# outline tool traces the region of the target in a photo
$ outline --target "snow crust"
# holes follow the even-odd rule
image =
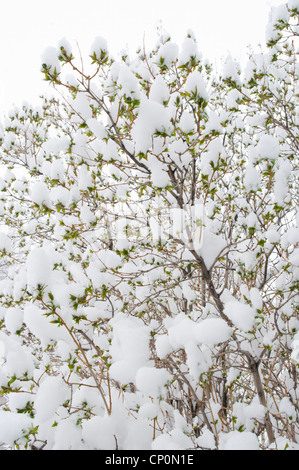
[[[151,147],[153,134],[158,131],[168,134],[171,128],[169,112],[163,105],[155,101],[145,98],[143,98],[141,102],[137,119],[132,130],[132,137],[134,138],[136,145],[136,152],[146,153]]]

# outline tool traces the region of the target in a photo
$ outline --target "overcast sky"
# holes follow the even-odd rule
[[[83,52],[88,52],[95,36],[103,36],[108,42],[109,50],[116,56],[119,51],[127,47],[132,55],[137,47],[143,43],[144,36],[147,50],[156,42],[156,29],[161,23],[164,30],[171,34],[172,39],[180,45],[189,28],[193,30],[198,41],[200,51],[212,61],[226,56],[229,51],[237,60],[246,54],[246,47],[250,44],[254,47],[265,42],[265,29],[271,5],[279,5],[284,0],[151,0],[147,1],[135,0],[51,0],[46,2],[39,0],[13,0],[4,2],[1,6],[0,51],[0,114],[4,115],[13,104],[21,106],[23,101],[37,103],[39,94],[47,90],[48,85],[44,82],[40,71],[41,55],[47,46],[56,46],[61,37],[66,37],[71,43],[78,42]]]

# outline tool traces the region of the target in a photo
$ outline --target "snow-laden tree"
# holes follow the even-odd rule
[[[65,38],[56,48],[47,48],[43,58],[43,76],[56,90],[52,98],[43,98],[40,107],[25,106],[11,111],[2,126],[1,137],[0,249],[5,270],[0,283],[0,384],[2,396],[0,415],[0,441],[10,448],[79,449],[279,449],[299,448],[297,375],[299,359],[298,308],[299,255],[298,178],[298,64],[296,60],[299,0],[291,0],[273,10],[267,30],[267,49],[251,53],[244,71],[228,56],[220,75],[200,53],[193,32],[189,32],[180,48],[164,33],[150,54],[142,47],[132,59],[125,54],[117,59],[110,56],[106,41],[99,36],[91,47],[90,62],[75,58],[75,52]]]

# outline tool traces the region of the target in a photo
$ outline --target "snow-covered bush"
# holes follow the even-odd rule
[[[45,78],[61,94],[43,98],[40,107],[25,106],[12,110],[1,128],[1,159],[0,200],[1,222],[0,251],[7,270],[0,283],[0,388],[2,396],[0,415],[0,442],[11,448],[76,449],[298,449],[298,325],[299,237],[298,196],[298,65],[296,61],[299,3],[293,0],[273,11],[267,31],[268,46],[264,53],[252,53],[243,72],[231,57],[227,57],[222,75],[214,72],[211,64],[203,59],[193,34],[189,32],[181,48],[164,35],[150,53],[140,50],[132,57],[112,58],[106,40],[96,37],[84,68],[66,39],[45,51],[42,68]]]

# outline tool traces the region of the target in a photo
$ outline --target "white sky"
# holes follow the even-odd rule
[[[52,0],[48,1],[34,0],[1,0],[0,53],[0,114],[4,115],[13,104],[20,106],[25,101],[37,104],[39,95],[49,89],[40,72],[41,55],[47,46],[56,46],[61,37],[66,37],[72,44],[77,40],[82,51],[88,53],[95,36],[103,36],[108,42],[109,49],[116,57],[118,52],[127,47],[132,56],[138,46],[142,45],[144,34],[147,51],[157,41],[156,29],[159,24],[171,35],[172,39],[180,45],[189,28],[193,30],[199,44],[199,48],[210,61],[224,57],[230,52],[236,59],[240,59],[246,52],[248,44],[256,48],[259,43],[264,44],[265,38],[265,29],[271,5],[278,5],[285,0],[153,0],[147,2],[140,0]]]

